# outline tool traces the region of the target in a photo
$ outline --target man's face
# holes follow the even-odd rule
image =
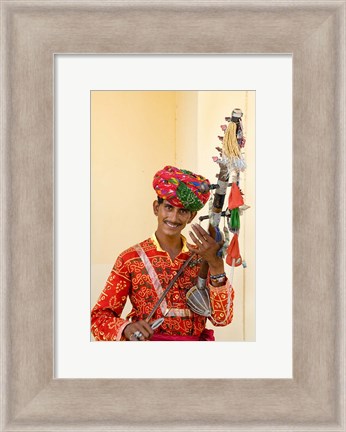
[[[196,215],[196,212],[192,212],[183,208],[173,207],[169,202],[164,200],[160,205],[156,199],[153,204],[154,213],[158,218],[158,231],[164,235],[173,236],[179,235],[186,225],[191,222]]]

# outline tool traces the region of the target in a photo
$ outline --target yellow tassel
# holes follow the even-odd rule
[[[241,154],[239,146],[237,141],[236,132],[237,124],[231,121],[228,126],[225,133],[223,140],[223,152],[225,156],[229,158],[236,157],[240,158]]]

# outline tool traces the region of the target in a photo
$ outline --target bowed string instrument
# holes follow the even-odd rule
[[[238,266],[242,264],[242,259],[240,254],[238,237],[240,228],[240,215],[250,206],[244,205],[243,194],[239,187],[240,177],[240,173],[246,169],[246,165],[242,151],[246,141],[243,132],[243,126],[242,119],[243,113],[240,108],[235,108],[232,112],[231,117],[226,117],[227,125],[220,125],[225,136],[217,136],[222,143],[222,147],[216,147],[219,153],[219,157],[213,157],[213,161],[219,165],[219,173],[216,175],[217,179],[217,184],[201,185],[215,191],[209,202],[209,215],[199,217],[200,224],[203,220],[209,220],[208,233],[220,244],[220,248],[217,253],[219,257],[226,258],[226,263],[231,266],[230,281],[230,285],[232,285],[234,272],[234,267]],[[187,302],[190,308],[195,312],[204,316],[211,316],[211,311],[209,293],[207,287],[207,280],[209,267],[207,261],[202,261],[196,285],[187,292]],[[228,187],[231,188],[226,209],[223,210]],[[223,236],[220,228],[221,218],[224,218]],[[230,242],[230,232],[234,234]],[[244,261],[243,266],[247,266]]]
[[[234,268],[242,264],[242,260],[239,250],[238,236],[240,227],[240,215],[250,206],[244,205],[243,195],[239,187],[240,173],[246,169],[246,165],[242,151],[246,141],[244,136],[242,119],[243,113],[241,109],[235,107],[230,117],[224,117],[228,124],[220,125],[225,136],[217,136],[222,143],[222,147],[216,147],[219,153],[219,157],[213,157],[213,161],[219,165],[219,172],[216,176],[218,180],[216,184],[201,184],[201,191],[214,191],[210,198],[208,215],[199,217],[200,224],[203,220],[209,220],[208,233],[221,245],[217,255],[226,259],[226,263],[231,266],[231,272],[230,283],[232,284]],[[187,303],[194,312],[206,317],[211,315],[210,301],[206,283],[208,275],[208,265],[207,261],[202,261],[196,285],[187,292]],[[156,311],[176,281],[188,265],[193,265],[193,260],[197,254],[192,254],[190,258],[186,261],[164,291],[148,316],[145,321],[150,322]],[[226,210],[223,209],[228,187],[231,187],[229,198]],[[220,228],[221,217],[225,221],[222,235]],[[230,242],[230,232],[234,233]]]

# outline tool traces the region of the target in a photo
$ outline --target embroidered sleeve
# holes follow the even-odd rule
[[[233,318],[233,307],[234,291],[228,279],[225,284],[219,287],[215,287],[210,284],[208,284],[210,292],[210,298],[212,313],[210,320],[214,326],[225,326],[231,323]]]
[[[93,335],[96,340],[110,341],[121,340],[123,330],[130,321],[120,318],[122,312],[125,305],[131,284],[131,280],[126,265],[120,255],[117,260],[108,278],[104,289],[91,313],[91,330]]]

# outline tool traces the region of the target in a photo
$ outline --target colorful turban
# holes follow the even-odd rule
[[[184,208],[190,211],[197,211],[201,209],[209,199],[210,194],[209,190],[210,182],[202,176],[198,175],[186,170],[176,168],[172,166],[167,166],[155,174],[153,181],[153,186],[157,196],[169,202],[173,206],[180,208]]]

